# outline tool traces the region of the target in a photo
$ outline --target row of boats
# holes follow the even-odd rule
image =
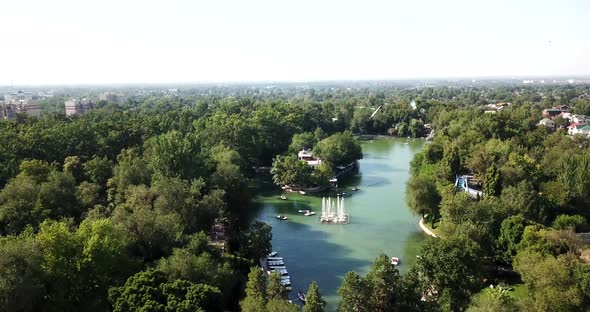
[[[285,265],[283,257],[279,257],[279,253],[275,251],[270,253],[266,259],[266,263],[268,268],[267,274],[270,275],[271,273],[278,272],[281,277],[281,284],[285,286],[288,291],[291,291],[292,289],[290,278],[286,265]]]
[[[290,276],[285,265],[283,257],[279,256],[278,252],[274,251],[268,255],[266,259],[266,263],[268,268],[267,274],[270,276],[271,273],[278,272],[281,276],[281,282],[285,287],[289,291],[293,290],[292,289],[290,278]],[[305,295],[301,289],[297,294],[299,301],[300,299],[304,304],[306,300]]]

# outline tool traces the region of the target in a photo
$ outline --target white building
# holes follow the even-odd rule
[[[590,125],[573,124],[569,126],[568,127],[568,134],[573,136],[574,135],[590,136]]]
[[[315,158],[312,153],[311,150],[306,150],[304,149],[298,152],[298,159],[306,161],[308,165],[312,167],[316,167],[320,165],[322,163],[321,159]]]

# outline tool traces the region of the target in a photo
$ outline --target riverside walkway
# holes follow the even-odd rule
[[[422,231],[431,236],[435,238],[438,237],[433,232],[424,225],[424,218],[422,217],[419,222],[419,225],[422,230]]]

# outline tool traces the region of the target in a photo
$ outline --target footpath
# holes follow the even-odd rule
[[[422,231],[431,236],[435,238],[437,237],[433,232],[424,225],[424,218],[421,218],[419,222],[419,225],[422,230]]]

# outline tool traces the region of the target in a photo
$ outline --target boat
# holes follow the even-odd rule
[[[277,261],[269,261],[268,264],[270,266],[283,266],[286,264],[281,260]]]
[[[269,259],[270,258],[278,256],[278,252],[276,251],[274,251],[268,254]]]
[[[358,187],[354,187],[353,186],[352,191],[359,191],[359,188]]]
[[[301,301],[305,303],[306,302],[305,295],[303,292],[303,291],[300,290],[297,295],[300,301]]]
[[[283,257],[279,257],[273,256],[275,257],[267,257],[267,261],[279,261],[284,259]]]
[[[305,195],[307,193],[305,191],[301,190],[298,192],[302,195]]]
[[[284,195],[282,195],[279,197],[283,200],[287,200],[287,197]]]
[[[311,216],[315,215],[315,212],[313,211],[308,211],[303,214],[306,216]]]
[[[305,213],[309,211],[310,210],[298,210],[298,213]]]
[[[280,220],[287,220],[288,218],[287,216],[281,215],[277,215],[276,218]]]
[[[395,266],[397,266],[399,262],[400,261],[398,257],[392,257],[391,260],[391,264]]]

